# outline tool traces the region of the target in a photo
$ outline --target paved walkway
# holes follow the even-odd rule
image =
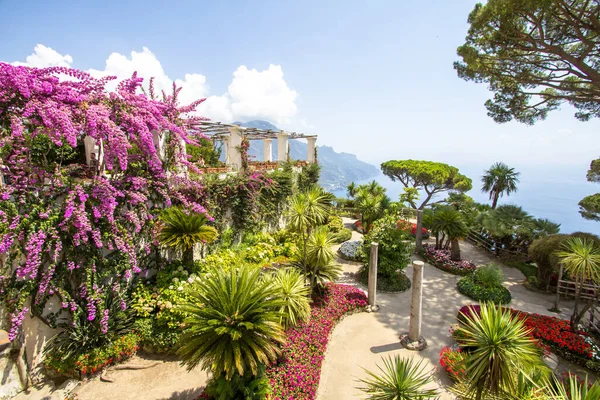
[[[377,370],[376,364],[381,364],[381,357],[399,354],[404,357],[415,357],[424,360],[426,366],[435,373],[436,381],[435,386],[441,389],[441,399],[455,399],[444,389],[452,383],[439,366],[439,354],[443,346],[453,343],[448,334],[449,325],[456,323],[456,313],[461,306],[475,303],[472,299],[457,293],[456,282],[460,278],[426,264],[424,271],[422,332],[429,346],[421,352],[413,352],[403,349],[399,342],[399,334],[408,331],[410,310],[410,291],[396,294],[377,293],[377,300],[380,310],[375,313],[362,313],[351,315],[339,323],[333,331],[324,360],[317,400],[364,398],[364,394],[356,388],[361,385],[356,379],[368,377],[363,368],[373,371]],[[554,296],[529,291],[519,284],[526,279],[519,270],[504,266],[493,260],[481,250],[467,243],[461,243],[462,257],[478,264],[494,262],[501,267],[506,277],[506,284],[513,297],[511,307],[526,311],[549,315],[556,315],[547,310],[553,306]],[[341,281],[366,289],[354,281],[353,275],[361,265],[339,259],[344,273]],[[569,318],[569,302],[561,302],[561,318]],[[412,279],[412,266],[406,269],[407,276]],[[353,220],[344,217],[344,222],[348,227]],[[360,240],[360,234],[353,232],[353,240]]]

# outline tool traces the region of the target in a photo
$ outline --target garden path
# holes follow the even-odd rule
[[[321,400],[361,398],[365,396],[357,387],[361,385],[356,379],[368,377],[363,368],[376,372],[377,364],[381,365],[381,357],[399,354],[404,357],[412,357],[423,361],[424,365],[435,372],[436,380],[435,384],[441,391],[441,399],[451,399],[455,398],[445,389],[452,384],[439,365],[439,354],[443,346],[453,344],[448,332],[450,325],[456,323],[456,314],[461,306],[475,303],[472,299],[462,295],[456,290],[456,283],[460,277],[442,271],[426,263],[424,268],[422,333],[428,344],[427,348],[420,352],[413,352],[403,349],[399,342],[399,334],[408,331],[410,311],[410,290],[402,293],[377,293],[377,300],[380,310],[374,313],[358,313],[345,318],[335,328],[329,341],[323,364],[317,398]],[[494,260],[481,250],[465,242],[461,242],[462,256],[478,264],[493,262],[501,267],[506,277],[506,284],[513,297],[511,307],[530,312],[549,315],[556,315],[547,310],[553,306],[554,296],[532,292],[519,283],[524,281],[525,277],[519,270],[505,266]],[[353,275],[361,264],[338,259],[343,268],[343,277],[339,280],[367,290],[355,281]],[[570,303],[562,300],[560,318],[568,318]],[[344,217],[344,224],[349,227],[354,220]],[[412,281],[412,268],[410,265],[405,272]],[[360,240],[362,235],[353,231],[353,240]],[[562,363],[564,368],[578,369],[578,367]],[[421,259],[417,255],[412,259]]]

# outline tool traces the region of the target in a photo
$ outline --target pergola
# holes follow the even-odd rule
[[[306,139],[308,144],[307,149],[307,160],[310,164],[315,162],[315,146],[317,135],[310,135],[294,132],[288,132],[281,130],[272,130],[242,127],[238,125],[207,121],[203,121],[196,124],[196,129],[200,132],[208,136],[214,141],[223,141],[226,151],[226,164],[236,170],[241,169],[241,155],[239,148],[244,137],[249,140],[263,140],[264,150],[264,162],[272,162],[272,143],[273,139],[277,139],[278,161],[286,161],[288,142],[289,139]]]

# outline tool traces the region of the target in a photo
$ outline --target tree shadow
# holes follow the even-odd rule
[[[173,392],[170,397],[161,399],[162,400],[191,400],[198,399],[201,394],[202,394],[204,390],[204,386],[201,387]]]

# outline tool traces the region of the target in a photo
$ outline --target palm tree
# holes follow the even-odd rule
[[[378,366],[380,374],[365,370],[370,378],[358,380],[367,386],[359,388],[369,395],[368,399],[387,400],[421,400],[437,398],[438,394],[436,389],[427,389],[424,387],[434,380],[431,374],[424,371],[423,360],[416,361],[414,358],[401,358],[398,354],[394,358],[390,357],[383,358],[384,368]]]
[[[311,234],[308,240],[306,253],[307,261],[307,275],[312,289],[322,288],[327,280],[334,281],[340,277],[341,267],[334,262],[335,257],[332,248],[334,241],[333,235],[328,230],[327,226],[318,226]]]
[[[521,251],[534,237],[535,223],[533,217],[520,207],[515,205],[503,205],[480,215],[480,225],[486,230],[493,240],[499,243],[495,246],[499,250],[504,245]]]
[[[204,370],[211,370],[215,377],[224,377],[229,381],[234,375],[245,376],[257,376],[262,367],[276,360],[280,350],[278,344],[284,343],[285,335],[280,322],[280,308],[286,304],[277,296],[277,292],[269,280],[261,279],[260,270],[242,269],[231,268],[230,272],[220,272],[210,275],[194,285],[189,293],[192,300],[179,308],[189,316],[185,320],[186,327],[182,335],[178,352],[184,366],[191,370],[200,364]]]
[[[372,223],[383,215],[383,195],[374,194],[366,188],[361,188],[356,192],[355,208],[360,213],[362,229],[364,234],[369,233]]]
[[[441,207],[433,213],[433,232],[441,232],[446,236],[448,241],[451,245],[451,260],[458,261],[461,259],[459,239],[463,238],[468,234],[469,230],[460,212],[451,207]]]
[[[301,192],[296,194],[290,198],[287,213],[287,220],[290,230],[300,233],[302,238],[303,246],[301,254],[301,265],[304,271],[305,277],[307,274],[307,242],[311,232],[314,227],[324,223],[328,216],[328,205],[329,197],[325,195],[320,187],[316,186],[310,189],[306,192]]]
[[[511,310],[484,303],[480,306],[480,312],[461,315],[461,323],[457,332],[457,344],[471,349],[469,355],[464,361],[466,369],[465,374],[468,380],[466,390],[478,400],[483,399],[485,395],[497,396],[507,393],[515,392],[518,386],[518,372],[522,371],[530,376],[533,371],[545,371],[538,347],[521,320],[511,314]]]
[[[361,187],[365,187],[372,195],[378,196],[383,195],[386,193],[386,189],[376,181],[374,180],[365,185],[361,185]]]
[[[489,197],[492,202],[492,209],[496,208],[499,197],[502,197],[505,193],[507,196],[517,191],[517,183],[519,183],[519,172],[515,172],[514,169],[501,162],[496,162],[488,169],[482,177],[482,192],[489,192]]]
[[[534,219],[534,230],[533,235],[535,240],[541,237],[554,234],[558,234],[560,231],[560,224],[555,223],[547,219],[542,218]]]
[[[590,302],[579,312],[579,305],[584,284],[588,281],[596,283],[600,282],[600,249],[595,246],[593,241],[576,237],[572,237],[567,240],[563,246],[563,250],[556,252],[560,263],[568,274],[575,277],[576,287],[574,308],[571,318],[571,329],[575,332],[581,319],[591,306],[592,302]]]
[[[280,308],[280,322],[285,329],[291,326],[294,326],[309,318],[311,309],[309,296],[310,294],[310,288],[305,285],[304,277],[296,270],[289,268],[281,268],[271,275],[271,282],[276,292],[278,297],[282,299],[284,303]]]
[[[209,243],[213,241],[218,237],[218,233],[214,227],[207,225],[208,219],[205,214],[200,214],[190,211],[185,211],[178,207],[171,207],[164,210],[159,219],[163,224],[159,234],[159,242],[164,246],[173,248],[182,251],[182,260],[185,265],[189,265],[193,264],[193,254],[194,246],[198,243]]]
[[[356,182],[350,182],[352,183],[348,184],[347,189],[346,187],[348,197],[353,199],[356,194],[357,186],[355,183]]]

